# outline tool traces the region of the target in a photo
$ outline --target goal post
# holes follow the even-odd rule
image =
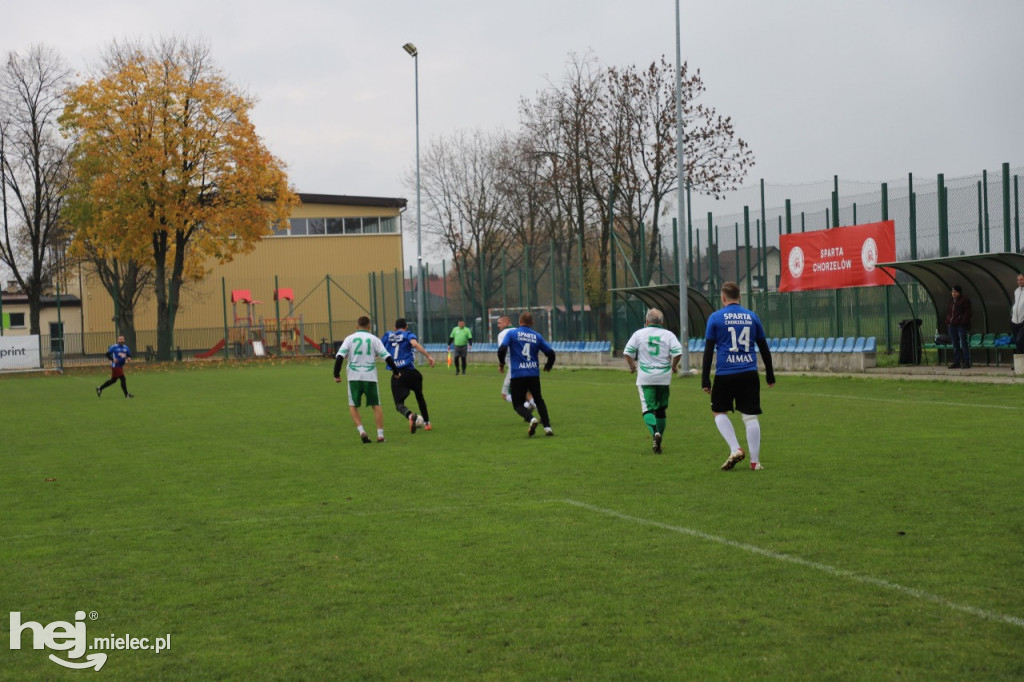
[[[547,340],[551,340],[553,332],[553,318],[551,306],[540,306],[518,307],[501,307],[489,308],[487,312],[488,316],[487,323],[487,342],[496,342],[498,333],[497,322],[499,317],[506,315],[510,318],[513,327],[518,325],[519,315],[524,312],[532,313],[534,320],[533,329],[539,331]]]

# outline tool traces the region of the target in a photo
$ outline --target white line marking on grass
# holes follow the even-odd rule
[[[931,602],[955,611],[959,611],[985,619],[1024,628],[1024,618],[996,613],[972,606],[959,604],[937,595],[904,586],[881,579],[855,573],[851,571],[775,552],[753,545],[735,541],[705,533],[701,531],[642,518],[566,498],[565,503],[590,511],[632,522],[695,537],[722,545],[739,549],[765,557],[821,571],[831,575],[895,591],[919,599]]]
[[[1019,405],[964,403],[941,401],[932,401],[912,399],[881,398],[862,396],[806,393],[791,393],[788,395],[795,395],[818,398],[854,400],[897,403],[906,403],[911,402],[916,405],[926,404],[962,408],[970,408],[1016,410],[1024,409]]]

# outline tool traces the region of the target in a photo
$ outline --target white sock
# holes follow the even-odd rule
[[[377,429],[377,434],[378,438],[383,438],[384,436],[384,431],[381,427],[381,429]]]
[[[717,427],[730,449],[730,453],[734,452],[740,449],[740,445],[733,426],[727,414],[719,414],[715,416],[715,422]]]
[[[358,428],[358,431],[359,435],[365,435],[365,431],[363,426],[361,424]]]
[[[505,401],[512,403],[512,399],[511,395],[508,394],[503,396]]]
[[[530,400],[523,403],[523,407],[526,409],[532,409]]]
[[[743,420],[746,427],[746,436],[749,449],[750,462],[755,463],[759,462],[759,454],[761,434],[757,415],[743,415]]]

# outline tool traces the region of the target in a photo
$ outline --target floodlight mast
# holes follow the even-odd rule
[[[685,195],[685,171],[684,154],[685,140],[684,136],[681,79],[682,67],[681,50],[680,15],[679,0],[675,1],[676,33],[676,124],[678,204],[677,230],[678,252],[677,272],[679,303],[679,337],[682,349],[680,373],[686,374],[690,372],[688,317],[688,275],[687,271],[688,241],[684,207]]]
[[[414,60],[415,107],[416,161],[416,236],[417,280],[416,292],[417,323],[416,332],[423,343],[427,342],[424,329],[424,286],[421,232],[421,194],[420,171],[420,142],[419,119],[418,72],[418,50],[414,44],[410,42],[401,46]]]

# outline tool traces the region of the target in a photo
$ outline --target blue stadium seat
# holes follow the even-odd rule
[[[807,338],[802,337],[797,339],[795,347],[791,348],[789,352],[801,353],[803,352],[807,342]]]
[[[694,350],[695,353],[701,353],[705,350],[705,346],[706,340],[703,338],[698,338]]]
[[[854,345],[853,352],[861,353],[865,351],[866,337],[857,337]]]
[[[775,353],[778,349],[779,343],[779,339],[777,337],[769,339],[769,348],[770,352]]]
[[[876,337],[872,336],[867,338],[863,351],[872,353],[877,351],[877,346]]]
[[[856,341],[855,337],[845,337],[841,351],[841,352],[848,353],[852,352]]]
[[[823,337],[818,337],[815,341],[813,347],[808,352],[820,353],[824,352],[825,340]]]

